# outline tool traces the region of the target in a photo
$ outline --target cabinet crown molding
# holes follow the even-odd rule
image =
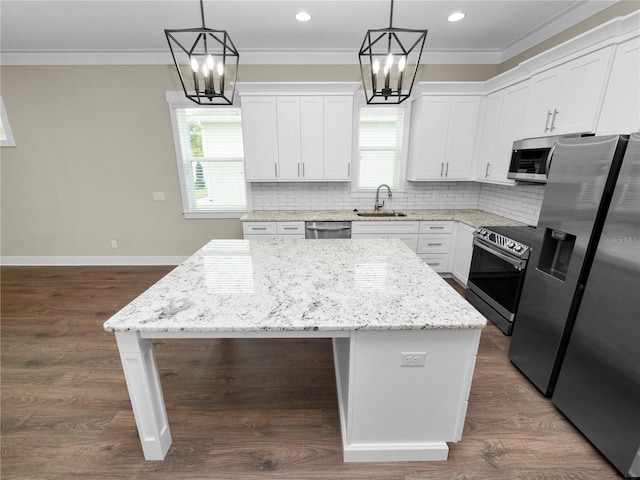
[[[294,95],[298,96],[305,95],[346,95],[353,96],[361,86],[361,82],[237,82],[235,85],[237,92],[241,96],[280,95]]]

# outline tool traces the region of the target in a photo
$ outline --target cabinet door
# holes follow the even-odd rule
[[[557,67],[533,76],[530,81],[530,88],[525,116],[525,120],[523,138],[538,137],[542,136],[555,135],[551,130],[554,111],[557,107],[557,101],[562,82],[562,67]]]
[[[422,97],[415,102],[413,113],[410,144],[409,179],[413,181],[443,179],[446,160],[447,142],[451,101],[449,97],[439,96]]]
[[[324,100],[324,114],[323,121],[324,141],[323,145],[324,155],[324,166],[323,179],[328,180],[348,180],[350,177],[352,149],[353,115],[353,98],[349,96],[339,96],[335,97],[327,96]]]
[[[568,62],[563,73],[563,83],[558,102],[557,112],[552,122],[551,130],[553,135],[582,132],[594,132],[597,118],[602,101],[609,71],[609,65],[613,47],[608,47]]]
[[[457,223],[453,250],[451,264],[452,265],[451,272],[460,283],[466,287],[472,258],[473,240],[473,228],[461,223]]]
[[[640,37],[636,37],[617,46],[615,53],[614,61],[606,92],[604,101],[596,131],[597,135],[620,134],[627,134],[640,130]]]
[[[311,96],[309,97],[300,97],[300,125],[301,163],[302,167],[301,174],[301,178],[308,180],[322,180],[324,173],[324,114],[323,97]]]
[[[246,178],[250,181],[275,180],[278,176],[278,140],[276,102],[275,97],[245,97],[241,99],[243,137],[244,147]]]
[[[278,164],[279,174],[278,176],[280,180],[294,180],[299,178],[301,169],[300,161],[301,151],[301,126],[300,103],[299,97],[291,96],[279,96],[276,101],[277,105],[277,126],[278,148]]]
[[[444,179],[449,180],[467,180],[471,177],[478,120],[480,108],[481,96],[461,96],[451,98],[445,162]]]
[[[491,94],[487,97],[484,119],[480,134],[480,142],[476,178],[481,181],[489,178],[497,149],[497,142],[500,131],[500,123],[503,103],[504,91],[502,90]]]
[[[524,82],[507,88],[504,92],[499,126],[495,150],[492,159],[491,164],[488,169],[488,175],[487,179],[494,182],[513,184],[514,182],[507,178],[511,157],[513,142],[524,138],[522,133],[523,115],[527,102],[529,90],[528,82]]]

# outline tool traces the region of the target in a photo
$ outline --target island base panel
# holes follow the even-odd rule
[[[139,334],[135,332],[117,332],[116,337],[128,390],[145,460],[164,460],[172,442],[159,376],[153,353],[152,340],[140,338]]]

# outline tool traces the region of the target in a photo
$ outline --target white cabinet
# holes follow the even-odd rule
[[[419,257],[423,259],[433,270],[440,273],[449,272],[449,260],[451,247],[453,227],[454,222],[448,221],[421,221],[419,226],[418,245],[417,252]]]
[[[260,240],[289,239],[305,239],[305,226],[304,222],[288,222],[243,222],[243,239]]]
[[[440,180],[467,180],[471,177],[476,135],[481,102],[481,95],[428,96],[424,95],[416,100],[413,107],[409,156],[408,180],[417,181]]]
[[[418,240],[419,222],[415,221],[356,221],[352,223],[352,239],[373,238],[398,238],[404,242],[412,251],[416,252],[418,247]]]
[[[636,131],[640,131],[640,36],[620,44],[616,47],[614,61],[601,112],[596,133],[600,135],[615,134],[626,134]]]
[[[278,137],[276,103],[276,97],[248,97],[242,99],[242,123],[245,163],[245,170],[247,181],[267,181],[279,178],[278,163]]]
[[[482,182],[512,184],[515,183],[507,178],[511,156],[513,142],[522,138],[523,113],[527,103],[529,87],[528,82],[522,82],[491,94],[487,97],[484,121],[480,136],[480,147],[477,165],[476,178]]]
[[[473,242],[473,236],[474,228],[457,221],[455,229],[455,236],[453,249],[453,253],[451,261],[451,273],[457,281],[466,287],[472,258]]]
[[[582,56],[534,75],[530,81],[530,90],[526,113],[523,136],[525,138],[595,131],[596,123],[609,73],[609,65],[613,47],[609,46]]]
[[[246,175],[248,181],[349,181],[350,165],[352,151],[353,111],[353,99],[351,95],[335,96],[309,95],[298,96],[290,95],[246,96],[242,98],[242,112],[245,153]]]

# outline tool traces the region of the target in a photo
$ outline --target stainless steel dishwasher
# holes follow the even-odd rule
[[[351,221],[309,221],[305,223],[305,239],[347,239],[351,238]]]

